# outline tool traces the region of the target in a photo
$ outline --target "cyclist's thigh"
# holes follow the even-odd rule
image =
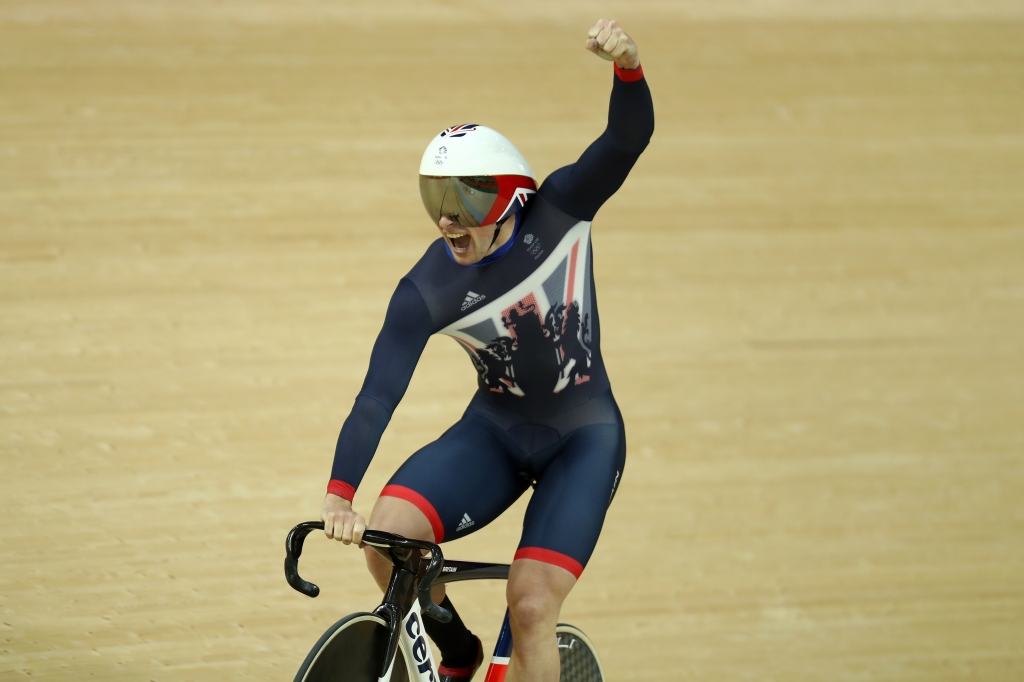
[[[622,424],[595,424],[578,428],[566,441],[540,477],[526,513],[522,538],[515,557],[519,559],[534,559],[561,566],[578,577],[587,563],[596,545],[608,507],[621,478],[625,461],[625,433]]]
[[[466,535],[488,524],[518,499],[529,486],[529,481],[516,471],[514,459],[509,454],[507,442],[497,428],[483,417],[472,412],[468,413],[438,439],[416,452],[400,467],[380,495],[403,499],[415,505],[430,521],[436,542],[452,540]]]

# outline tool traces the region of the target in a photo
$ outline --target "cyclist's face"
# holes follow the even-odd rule
[[[459,264],[470,265],[478,262],[504,244],[511,235],[514,224],[514,215],[507,218],[502,225],[497,240],[494,239],[495,224],[473,227],[465,227],[447,216],[442,216],[438,223],[439,230],[446,241],[455,259]]]

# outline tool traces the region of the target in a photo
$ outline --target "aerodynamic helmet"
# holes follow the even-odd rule
[[[463,124],[442,130],[428,145],[421,159],[419,180],[422,202],[435,225],[443,214],[464,227],[474,227],[498,223],[522,209],[529,197],[537,188],[534,173],[519,150],[505,137],[491,128],[474,124]]]

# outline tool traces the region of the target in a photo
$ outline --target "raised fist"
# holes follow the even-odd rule
[[[634,42],[622,29],[615,20],[599,19],[589,31],[586,43],[586,48],[606,60],[613,61],[622,69],[636,69],[640,63],[637,46]]]

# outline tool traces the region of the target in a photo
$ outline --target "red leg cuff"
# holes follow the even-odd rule
[[[413,504],[426,516],[430,523],[433,531],[435,543],[442,543],[444,536],[444,527],[438,514],[435,509],[427,499],[412,489],[403,486],[395,485],[388,485],[381,491],[381,496],[390,496],[405,500]]]
[[[584,566],[573,558],[559,552],[537,547],[521,547],[516,552],[514,556],[514,560],[523,559],[529,559],[551,564],[562,568],[570,572],[578,579],[584,570]]]

